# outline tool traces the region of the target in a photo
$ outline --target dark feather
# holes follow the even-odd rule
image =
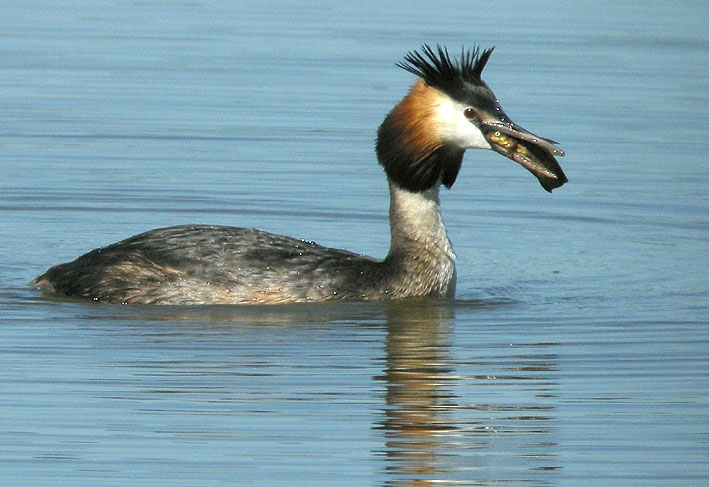
[[[447,47],[437,45],[435,51],[430,45],[424,44],[419,51],[411,51],[404,57],[405,61],[396,65],[420,77],[429,85],[437,88],[447,93],[454,98],[460,98],[469,91],[470,86],[484,86],[481,74],[494,48],[485,49],[481,51],[479,47],[468,49],[463,48],[460,61],[451,59]]]

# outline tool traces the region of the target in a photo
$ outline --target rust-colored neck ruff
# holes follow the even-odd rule
[[[436,123],[436,113],[445,95],[438,90],[426,84],[423,80],[419,80],[411,89],[405,98],[391,111],[379,128],[376,149],[379,162],[384,168],[389,179],[408,191],[425,191],[437,184],[443,184],[447,187],[451,187],[455,181],[462,162],[464,150],[441,139]]]

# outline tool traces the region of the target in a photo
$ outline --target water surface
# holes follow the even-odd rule
[[[302,6],[294,3],[152,2],[109,3],[62,0],[0,7],[4,27],[0,33],[2,178],[0,185],[0,485],[370,485],[699,486],[709,481],[709,284],[707,116],[709,112],[709,31],[703,2],[574,5],[567,2],[524,3],[501,10],[483,2],[462,10],[458,1],[419,6],[401,2]],[[458,296],[454,302],[362,303],[264,307],[156,307],[99,305],[40,297],[25,284],[51,265],[150,228],[194,222],[254,227],[382,257],[389,246],[386,182],[372,152],[376,127],[414,80],[393,64],[422,43],[497,45],[484,76],[513,120],[535,132],[561,141],[568,156],[560,161],[571,182],[550,195],[522,168],[491,152],[469,151],[454,188],[442,194],[444,213],[458,256]]]

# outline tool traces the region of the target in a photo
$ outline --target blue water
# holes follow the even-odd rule
[[[354,485],[697,486],[709,483],[709,163],[706,140],[709,108],[709,19],[704,2],[593,2],[523,2],[505,7],[484,2],[388,3],[205,2],[7,2],[0,5],[0,166],[0,485]],[[389,246],[386,182],[372,152],[376,127],[414,80],[394,64],[422,42],[498,46],[483,75],[512,119],[534,132],[558,140],[568,155],[560,161],[571,182],[549,196],[524,169],[492,152],[469,151],[455,186],[442,194],[444,214],[458,257],[458,296],[454,303],[364,303],[263,307],[157,307],[100,305],[42,298],[25,284],[51,265],[150,228],[193,222],[254,227],[382,257]]]

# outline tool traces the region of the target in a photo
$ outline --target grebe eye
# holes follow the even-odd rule
[[[477,112],[472,108],[469,107],[464,110],[464,115],[467,119],[471,120],[476,118],[477,116]]]

